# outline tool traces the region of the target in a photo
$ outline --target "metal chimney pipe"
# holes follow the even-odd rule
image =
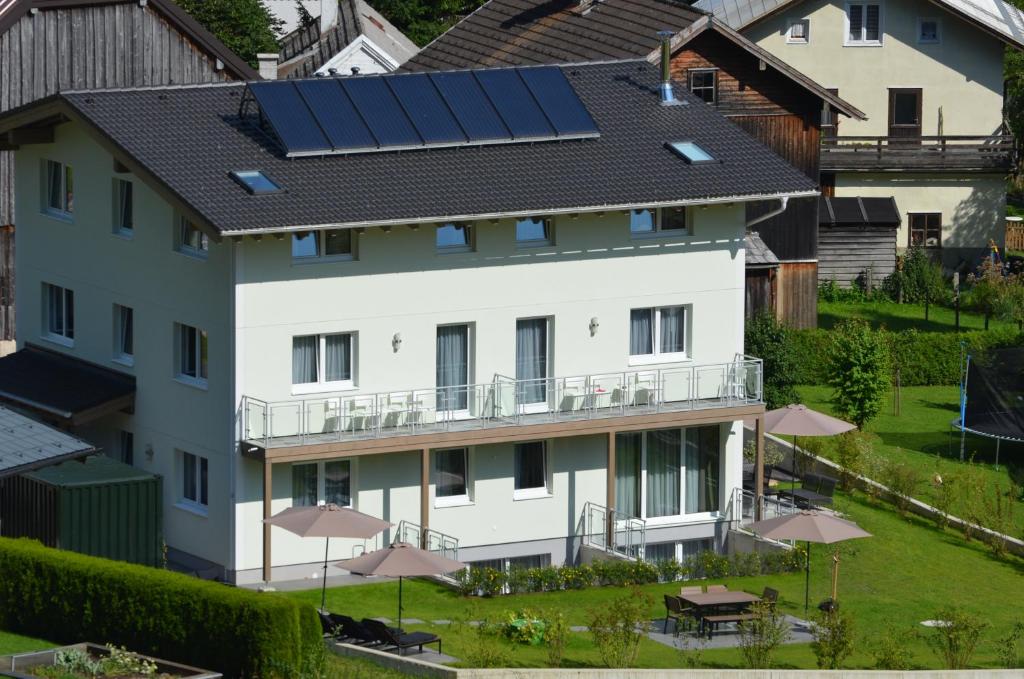
[[[658,34],[661,40],[661,82],[660,89],[661,99],[663,104],[674,104],[676,102],[671,81],[670,65],[671,55],[671,47],[670,43],[673,35],[673,31],[660,31]]]

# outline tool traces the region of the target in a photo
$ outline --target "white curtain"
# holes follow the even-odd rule
[[[463,496],[467,494],[467,485],[466,481],[467,471],[467,449],[455,449],[451,450],[441,450],[434,452],[437,471],[436,496],[441,497]]]
[[[437,328],[436,364],[437,406],[439,410],[466,410],[468,406],[468,395],[465,386],[468,381],[468,325],[442,326]]]
[[[312,464],[292,465],[292,506],[315,506],[317,502],[317,464]]]
[[[631,311],[630,338],[630,355],[636,356],[653,354],[653,309],[637,309]]]
[[[330,335],[325,338],[325,372],[327,381],[346,381],[352,379],[351,362],[351,335],[345,334]]]
[[[720,510],[720,431],[718,426],[708,426],[688,429],[686,435],[686,445],[685,464],[686,468],[685,491],[686,513],[711,512]]]
[[[660,310],[660,353],[679,353],[685,350],[684,342],[685,324],[685,311],[683,307],[668,307]]]
[[[519,397],[521,403],[541,403],[546,401],[547,353],[547,319],[517,320],[516,353],[516,380],[527,381],[519,385]]]
[[[616,437],[615,461],[616,483],[616,511],[622,514],[639,518],[641,514],[640,499],[640,482],[642,433],[636,432],[619,434]]]
[[[646,460],[647,464],[646,517],[675,516],[680,514],[681,430],[671,429],[646,432],[647,442]]]
[[[325,462],[324,479],[325,501],[343,507],[351,506],[350,467],[350,461],[346,460]]]
[[[293,384],[303,384],[316,383],[318,379],[317,371],[318,365],[318,355],[319,347],[318,336],[312,335],[293,338],[293,359],[292,364]]]

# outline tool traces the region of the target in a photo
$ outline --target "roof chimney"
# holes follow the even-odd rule
[[[278,63],[279,55],[276,53],[257,53],[259,76],[266,80],[276,80],[278,76]]]
[[[319,24],[321,35],[325,34],[338,23],[339,5],[339,0],[320,0],[320,11]]]
[[[674,34],[670,31],[659,31],[658,35],[661,40],[661,83],[660,87],[661,103],[664,105],[672,105],[678,103],[674,95],[671,79],[670,67],[671,53],[671,39]]]

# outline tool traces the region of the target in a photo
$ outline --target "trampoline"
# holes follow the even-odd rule
[[[960,415],[951,424],[961,432],[960,458],[964,457],[965,435],[969,433],[996,440],[996,466],[999,464],[999,445],[1001,441],[1024,442],[1024,348],[1015,347],[992,350],[983,357],[966,356],[960,392]]]

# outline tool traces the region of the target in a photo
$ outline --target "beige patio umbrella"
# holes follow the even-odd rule
[[[770,433],[794,436],[794,449],[791,458],[791,472],[795,482],[795,465],[797,442],[797,436],[833,436],[855,429],[855,425],[811,409],[802,404],[792,404],[770,411],[765,414],[765,428]]]
[[[751,525],[751,530],[762,537],[776,540],[789,539],[807,542],[807,554],[805,572],[805,614],[808,608],[809,598],[810,543],[831,544],[847,540],[872,536],[853,522],[839,518],[831,514],[826,514],[815,511],[803,511],[798,513],[757,522]],[[837,550],[833,555],[832,600],[836,601],[839,557]]]
[[[465,564],[416,547],[408,543],[396,542],[390,546],[352,559],[336,562],[335,566],[357,574],[399,577],[398,628],[401,628],[402,606],[402,577],[441,575],[466,568]]]
[[[289,507],[263,522],[280,527],[302,537],[326,537],[321,609],[325,609],[325,603],[328,553],[330,538],[345,538],[368,539],[392,526],[394,524],[354,510],[329,503],[324,505]]]

